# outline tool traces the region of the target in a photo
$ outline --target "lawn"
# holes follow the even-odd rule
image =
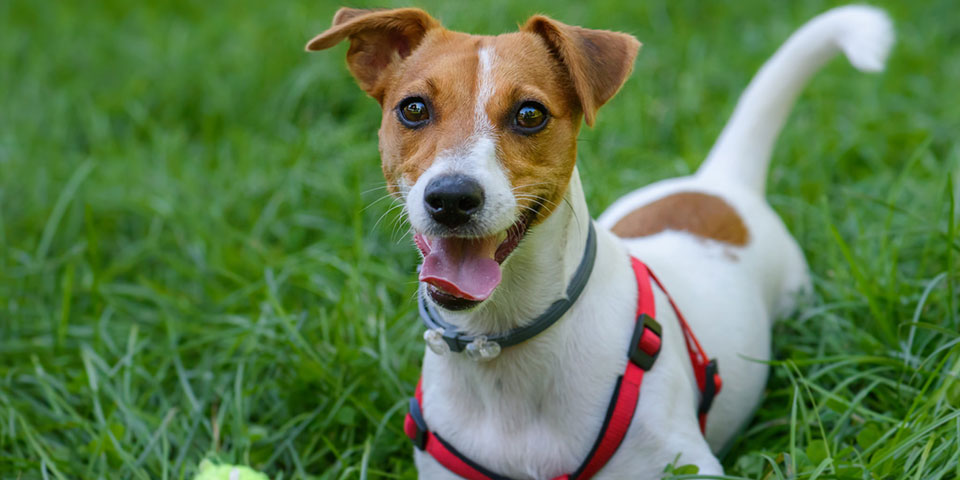
[[[382,187],[376,140],[380,111],[354,84],[344,65],[345,47],[314,54],[303,53],[304,41],[326,28],[338,4],[324,1],[91,2],[0,0],[0,478],[191,478],[202,458],[252,465],[275,478],[415,478],[410,446],[401,431],[402,415],[416,381],[423,348],[414,300],[416,254]],[[723,459],[728,475],[738,478],[960,479],[960,207],[953,202],[960,193],[960,15],[955,0],[886,1],[899,33],[886,74],[861,75],[840,59],[830,64],[802,95],[775,152],[768,197],[807,252],[817,295],[796,314],[775,326],[775,362],[765,399],[754,420]],[[663,0],[570,2],[543,0],[477,3],[416,0],[451,28],[485,34],[511,31],[532,13],[543,12],[569,23],[633,32],[644,44],[631,79],[580,138],[579,166],[594,216],[621,194],[648,182],[693,171],[709,149],[751,75],[795,27],[837,2],[813,0],[800,2]]]

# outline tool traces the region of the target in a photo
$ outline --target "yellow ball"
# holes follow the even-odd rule
[[[203,460],[199,466],[199,471],[193,480],[270,480],[267,476],[248,467],[225,464],[215,465],[208,460]]]

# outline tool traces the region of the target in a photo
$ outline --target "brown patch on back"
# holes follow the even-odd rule
[[[739,246],[745,246],[749,240],[749,233],[739,214],[723,198],[713,195],[696,192],[680,192],[662,198],[637,208],[619,220],[610,231],[622,238],[634,238],[648,236],[667,230],[685,231],[697,236]]]

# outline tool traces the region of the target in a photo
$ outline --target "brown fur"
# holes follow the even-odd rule
[[[382,97],[385,86],[383,80],[384,74],[393,69],[416,48],[427,32],[441,26],[437,21],[420,9],[408,8],[389,10],[364,10],[348,8],[341,8],[335,15],[330,29],[318,35],[308,42],[305,50],[314,51],[330,48],[346,38],[350,39],[350,48],[347,55],[348,66],[363,90],[382,103]]]
[[[634,238],[652,235],[667,230],[676,230],[685,231],[700,237],[739,246],[745,246],[749,240],[749,233],[741,218],[733,208],[719,196],[697,192],[680,192],[662,198],[640,207],[621,218],[611,230],[617,235],[623,238]]]
[[[568,26],[541,16],[532,17],[520,31],[494,37],[470,35],[446,30],[428,14],[418,9],[371,11],[340,9],[330,29],[308,42],[307,50],[327,49],[347,37],[352,42],[347,61],[360,86],[383,105],[383,115],[379,136],[383,171],[390,191],[396,194],[400,184],[413,185],[441,152],[456,154],[474,131],[474,111],[478,90],[479,49],[492,46],[496,58],[491,68],[496,93],[484,107],[493,126],[498,158],[505,168],[523,215],[532,212],[531,225],[543,220],[561,202],[575,165],[577,139],[583,115],[591,125],[597,109],[614,95],[629,74],[640,43],[626,34]],[[543,103],[550,115],[545,129],[528,137],[513,130],[512,125],[517,106],[526,100]],[[411,131],[398,122],[395,107],[410,95],[424,98],[432,115],[428,124]]]

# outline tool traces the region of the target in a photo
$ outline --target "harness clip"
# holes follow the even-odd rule
[[[718,372],[718,365],[716,359],[711,359],[704,368],[704,387],[701,396],[701,400],[698,409],[699,414],[704,415],[709,411],[716,396],[719,393],[722,386]]]
[[[654,364],[660,352],[662,329],[659,323],[647,314],[641,314],[637,319],[636,325],[630,343],[628,354],[629,360],[643,370],[649,370]]]
[[[415,396],[410,401],[409,411],[404,423],[404,432],[410,439],[416,448],[422,451],[426,447],[428,432],[426,424],[423,418],[419,402]]]

